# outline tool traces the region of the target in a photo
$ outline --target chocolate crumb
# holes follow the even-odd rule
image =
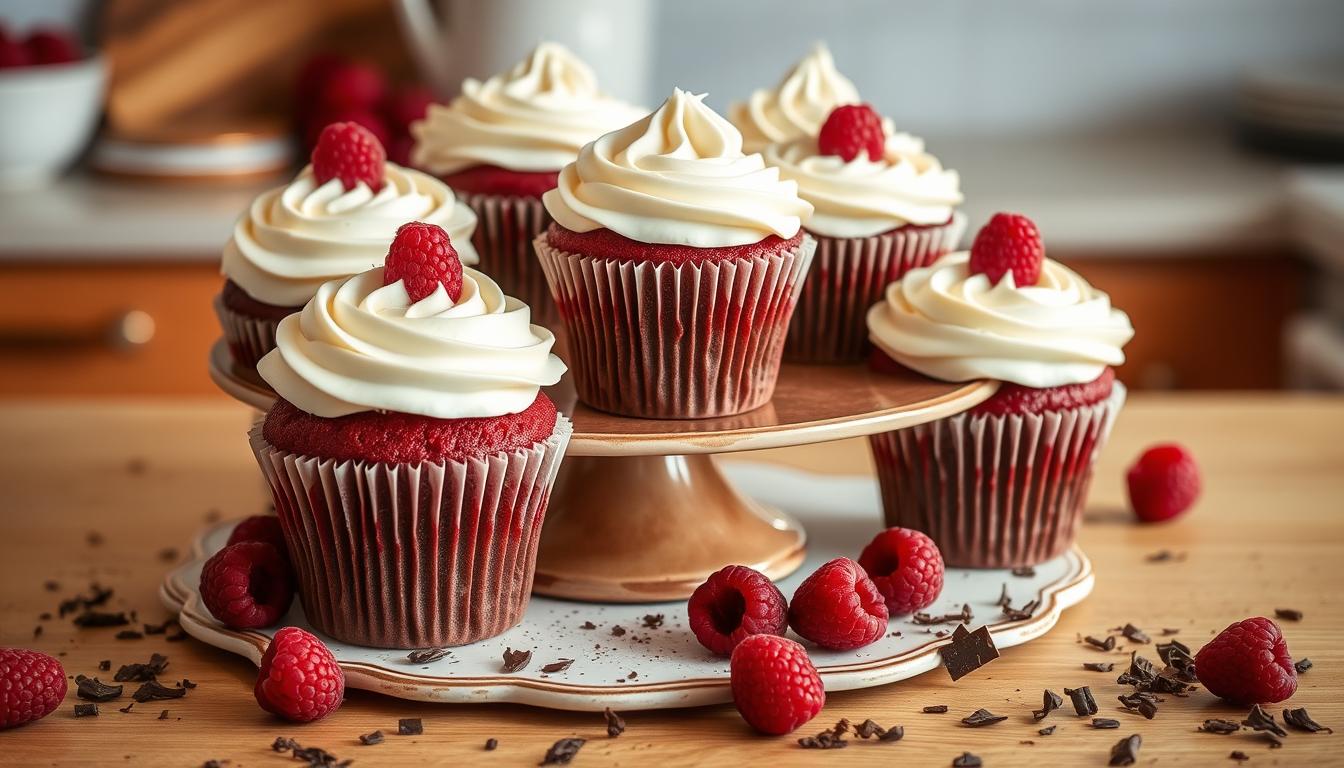
[[[827,730],[819,733],[815,736],[801,737],[797,741],[800,747],[806,749],[838,749],[848,747],[848,742],[841,736],[837,735],[832,731]]]
[[[1006,720],[1008,716],[997,716],[982,707],[960,721],[969,727],[978,727],[995,724]]]
[[[662,626],[665,619],[664,614],[650,614],[642,617],[642,627],[649,629],[656,629]]]
[[[158,559],[163,562],[170,563],[175,562],[179,559],[180,555],[179,551],[175,548],[171,547],[167,547],[159,551],[157,555]]]
[[[132,695],[135,701],[143,703],[147,701],[176,699],[185,696],[187,689],[180,687],[169,688],[155,681],[149,681],[140,686]]]
[[[358,737],[360,743],[367,746],[380,744],[385,741],[385,734],[380,730],[376,730],[370,733],[363,734]]]
[[[1147,644],[1151,642],[1151,638],[1140,629],[1131,623],[1126,623],[1122,630],[1123,636],[1133,642]]]
[[[492,751],[496,749],[498,745],[498,740],[495,738],[490,738],[485,741],[484,747],[485,751]]]
[[[1118,720],[1107,718],[1093,718],[1091,722],[1091,726],[1096,729],[1117,729],[1121,726]]]
[[[99,715],[98,704],[90,703],[82,703],[74,705],[74,716],[78,718],[87,717],[95,717]]]
[[[277,737],[270,747],[274,752],[282,752],[302,749],[301,745],[296,740],[286,737]]]
[[[111,660],[106,660],[106,659],[99,662],[98,669],[101,671],[110,671],[111,667]]]
[[[136,640],[143,639],[144,636],[142,632],[134,630],[122,630],[115,635],[115,639],[120,640]]]
[[[55,592],[60,591],[61,587],[60,583],[56,581],[52,580],[48,580],[44,582],[44,586],[45,590],[51,592]]]
[[[407,656],[408,661],[414,664],[427,664],[444,658],[451,654],[448,648],[425,648],[410,652]]]
[[[582,738],[563,738],[558,740],[549,748],[540,764],[540,766],[569,764],[587,741]]]
[[[1142,737],[1136,733],[1119,741],[1113,746],[1108,766],[1124,766],[1134,764],[1138,759],[1138,755],[1142,742]]]
[[[881,742],[892,742],[901,740],[904,735],[904,731],[903,726],[896,725],[886,729],[877,735],[877,740]]]
[[[928,714],[939,714],[948,712],[949,709],[947,705],[930,705],[922,708],[922,712]]]
[[[154,653],[147,663],[137,663],[122,665],[113,677],[116,682],[146,682],[154,679],[165,670],[169,660],[163,655]]]
[[[1302,674],[1313,667],[1313,662],[1308,658],[1305,657],[1295,663],[1295,668],[1298,674]]]
[[[230,762],[227,760],[221,760],[211,759],[206,761],[202,764],[202,768],[224,768],[224,766]]]
[[[132,701],[126,706],[118,709],[119,712],[127,714],[131,713],[134,706],[135,706],[136,702]]]
[[[951,643],[943,647],[940,652],[944,665],[953,681],[958,680],[1000,656],[987,626],[983,626],[973,632],[966,630],[964,625],[960,625],[953,631]]]
[[[1081,717],[1094,715],[1098,713],[1098,708],[1089,686],[1083,686],[1077,689],[1064,688],[1064,693],[1071,699],[1077,715]]]
[[[1012,569],[1011,574],[1017,577],[1026,577],[1028,578],[1033,577],[1037,574],[1033,566],[1020,566]]]
[[[638,676],[638,672],[633,670],[627,675],[627,679],[632,680],[636,679]]]
[[[1152,693],[1137,691],[1131,694],[1121,695],[1117,697],[1123,707],[1129,710],[1137,711],[1147,719],[1153,719],[1157,713],[1156,698]]]
[[[1033,718],[1038,721],[1043,719],[1051,712],[1062,706],[1062,698],[1057,694],[1050,690],[1046,689],[1043,693],[1043,701],[1042,708],[1033,711]]]
[[[190,680],[191,679],[184,678],[179,684],[180,687],[188,689],[194,689],[198,687],[198,684]]]
[[[961,755],[953,759],[952,764],[953,768],[980,768],[983,764],[980,757],[968,752],[963,752]]]
[[[1332,734],[1332,728],[1322,726],[1312,719],[1305,708],[1285,708],[1282,713],[1285,723],[1299,730],[1315,733],[1323,731]]]
[[[587,630],[592,630],[598,627],[591,621],[585,621],[581,626],[580,624],[580,629]]]
[[[170,716],[170,711],[164,708],[160,713],[157,719],[160,720],[168,720]]]
[[[517,672],[525,668],[532,658],[532,652],[521,650],[515,651],[511,648],[506,648],[503,654],[503,664],[502,671],[505,673],[512,673]]]
[[[130,620],[124,612],[115,613],[87,610],[73,620],[74,624],[82,628],[94,628],[124,626],[129,624]]]
[[[561,672],[567,670],[573,663],[574,659],[561,659],[541,667],[540,672],[549,674]]]
[[[1201,732],[1219,735],[1227,735],[1241,730],[1241,725],[1233,721],[1222,719],[1206,719],[1198,729]]]
[[[1116,640],[1114,636],[1107,635],[1104,640],[1093,637],[1089,635],[1084,638],[1084,642],[1094,647],[1104,651],[1110,651],[1115,649],[1116,645]]]
[[[1177,628],[1163,628],[1160,633],[1164,636],[1170,636],[1178,634],[1181,630]]]
[[[177,621],[169,619],[159,624],[149,624],[147,623],[143,625],[143,631],[145,635],[160,635],[165,634],[169,626],[177,625]]]
[[[97,531],[91,531],[86,534],[86,543],[91,547],[100,547],[105,541],[104,535]]]
[[[619,736],[624,733],[626,726],[624,719],[609,707],[604,709],[604,715],[606,722],[606,727],[607,733],[610,738],[614,738]]]
[[[626,631],[623,627],[619,625],[614,625],[611,630],[611,635],[616,637],[620,637],[626,635]]]
[[[1038,730],[1038,734],[1041,736],[1048,736],[1053,734],[1057,727],[1056,725],[1052,725]]]
[[[1304,615],[1302,611],[1296,609],[1284,608],[1275,608],[1275,614],[1276,618],[1297,622],[1303,619]]]
[[[870,718],[864,721],[854,728],[854,734],[863,739],[868,739],[873,737],[882,735],[886,730]]]
[[[120,685],[108,685],[95,678],[89,678],[83,675],[77,675],[75,679],[77,687],[77,694],[79,698],[89,701],[100,702],[107,702],[119,698],[123,693],[124,688]]]
[[[1234,760],[1241,761],[1245,761],[1250,759],[1249,755],[1239,750],[1235,750],[1230,753],[1229,758]]]
[[[422,735],[424,731],[422,718],[404,718],[398,720],[398,735],[404,736],[413,735]]]
[[[1114,663],[1108,662],[1084,662],[1082,665],[1085,670],[1105,673],[1113,671],[1114,667]]]
[[[1145,557],[1146,561],[1151,563],[1174,562],[1183,562],[1186,558],[1188,553],[1175,553],[1169,550],[1164,549],[1150,554]]]

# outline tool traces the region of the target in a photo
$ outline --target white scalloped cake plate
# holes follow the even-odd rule
[[[731,701],[727,660],[713,656],[699,645],[687,627],[685,603],[599,604],[533,597],[521,624],[499,637],[452,649],[446,658],[427,664],[411,664],[405,652],[351,646],[323,637],[346,672],[348,686],[406,699],[451,703],[510,702],[564,710],[593,710],[607,706],[627,710],[701,706]],[[880,527],[881,514],[874,478],[825,476],[763,464],[724,461],[723,470],[742,492],[792,514],[809,529],[808,561],[794,574],[778,583],[786,597],[819,565],[841,555],[853,557]],[[929,613],[955,613],[966,603],[974,614],[970,629],[987,623],[998,648],[1012,647],[1042,636],[1057,622],[1063,610],[1081,602],[1092,590],[1094,578],[1091,562],[1078,548],[1035,568],[1035,576],[1021,577],[1004,570],[949,569],[942,594]],[[910,678],[941,666],[939,648],[949,642],[952,625],[920,626],[905,617],[891,620],[888,634],[865,648],[842,653],[808,647],[828,691],[874,687]],[[218,524],[202,532],[194,546],[191,560],[168,574],[160,590],[164,603],[179,613],[182,627],[196,639],[258,662],[275,630],[233,631],[216,622],[201,603],[198,586],[202,562],[224,545],[235,521]],[[1038,599],[1038,607],[1026,620],[1007,620],[996,604],[1005,583],[1015,607]],[[533,651],[528,667],[511,675],[502,672],[502,654],[506,647]],[[297,599],[283,624],[310,628]],[[564,658],[575,661],[563,672],[544,674],[541,667]],[[646,628],[643,616],[663,614],[661,627]],[[596,629],[582,629],[590,621]]]

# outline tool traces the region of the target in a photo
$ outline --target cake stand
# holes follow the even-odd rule
[[[772,401],[754,411],[727,418],[677,421],[633,419],[600,412],[578,403],[568,377],[547,392],[573,423],[573,435],[550,501],[539,548],[534,593],[573,600],[639,603],[685,599],[711,573],[726,564],[746,564],[777,580],[789,575],[805,561],[806,533],[790,515],[739,493],[710,459],[711,454],[810,444],[901,429],[960,413],[991,396],[996,382],[943,383],[912,374],[873,373],[864,366],[783,365]],[[210,378],[228,394],[263,411],[276,397],[255,374],[235,364],[222,339],[212,347],[209,363]]]

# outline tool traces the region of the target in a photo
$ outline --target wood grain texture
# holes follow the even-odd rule
[[[250,768],[294,764],[268,749],[275,736],[287,735],[366,765],[535,765],[556,738],[576,735],[590,739],[573,765],[947,765],[964,749],[980,755],[988,766],[1105,765],[1111,745],[1130,732],[1144,735],[1140,765],[1236,765],[1227,755],[1236,748],[1251,755],[1250,765],[1338,765],[1341,735],[1291,733],[1283,750],[1272,750],[1250,735],[1214,736],[1194,732],[1204,718],[1244,715],[1200,691],[1188,699],[1167,701],[1151,723],[1117,710],[1115,675],[1083,671],[1080,662],[1127,658],[1085,648],[1075,638],[1130,621],[1146,629],[1180,628],[1178,638],[1196,647],[1231,621],[1289,606],[1304,611],[1304,621],[1283,625],[1294,655],[1315,661],[1292,701],[1327,726],[1344,726],[1344,619],[1338,587],[1344,574],[1344,441],[1344,398],[1139,394],[1123,413],[1098,473],[1081,544],[1097,564],[1098,589],[1043,639],[1004,652],[1002,658],[955,684],[939,671],[886,687],[833,695],[808,734],[844,717],[905,726],[906,738],[895,744],[855,743],[839,753],[802,751],[791,739],[752,736],[730,706],[656,713],[627,713],[628,731],[615,741],[606,738],[601,714],[558,713],[515,706],[432,706],[354,692],[341,710],[324,722],[298,727],[272,720],[255,706],[250,693],[255,671],[248,662],[195,642],[114,641],[115,630],[76,630],[66,621],[37,619],[94,578],[117,589],[116,609],[136,608],[147,622],[166,618],[154,594],[166,565],[157,555],[164,547],[184,547],[212,508],[229,517],[262,511],[265,490],[243,437],[251,415],[241,406],[201,400],[149,405],[13,403],[0,411],[0,643],[62,653],[68,674],[95,673],[99,661],[145,661],[154,650],[169,654],[172,679],[189,677],[201,686],[180,701],[137,706],[130,715],[104,704],[98,719],[73,720],[73,693],[59,711],[40,723],[0,735],[6,765],[196,766],[211,758]],[[1189,444],[1205,468],[1206,494],[1193,514],[1171,525],[1144,528],[1131,523],[1122,492],[1122,469],[1141,447],[1168,438]],[[1105,716],[1122,720],[1120,731],[1095,731],[1063,710],[1049,716],[1056,734],[1040,738],[1030,717],[1044,686],[1056,690],[1090,684]],[[848,442],[743,455],[826,472],[868,472],[864,442]],[[980,730],[963,727],[957,721],[981,706],[1009,719]],[[424,718],[424,736],[394,736],[400,717]],[[1189,555],[1181,562],[1147,563],[1144,556],[1164,548]],[[390,735],[382,746],[359,747],[356,736],[379,728]],[[947,715],[919,714],[927,704],[948,704]],[[42,590],[47,578],[63,583],[59,594]],[[481,745],[493,736],[499,750],[486,754]],[[90,531],[102,533],[100,546],[85,542]]]

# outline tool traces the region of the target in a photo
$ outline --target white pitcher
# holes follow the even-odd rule
[[[636,104],[649,104],[650,73],[653,55],[652,31],[656,9],[653,0],[396,0],[395,6],[404,33],[426,81],[443,98],[457,94],[463,77],[483,78],[507,70],[541,41],[556,41],[568,47],[594,68],[603,91]]]

